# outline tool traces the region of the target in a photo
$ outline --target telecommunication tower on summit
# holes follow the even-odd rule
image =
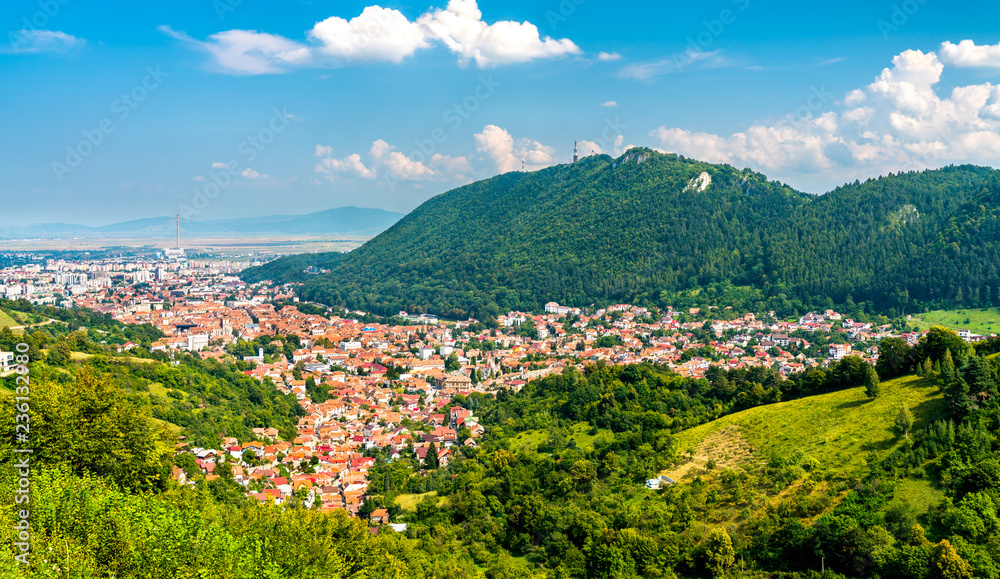
[[[574,144],[574,148],[573,161],[574,165],[579,160],[578,149],[578,143],[575,139]]]

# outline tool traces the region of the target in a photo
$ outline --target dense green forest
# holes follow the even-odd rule
[[[793,313],[836,304],[850,310],[897,314],[934,306],[986,306],[1000,303],[1000,206],[1000,174],[988,168],[965,166],[894,175],[850,184],[818,197],[797,192],[758,173],[635,148],[619,159],[597,156],[531,173],[510,173],[462,187],[430,199],[383,234],[351,253],[288,257],[244,272],[247,280],[306,281],[300,293],[306,299],[388,315],[401,310],[486,319],[511,309],[536,310],[550,300],[576,306],[623,301],[672,306],[680,294],[711,286],[746,288],[747,305]],[[705,192],[688,185],[703,171],[713,178]],[[308,264],[332,269],[324,276],[302,276]]]
[[[450,463],[444,475],[421,478],[406,461],[378,463],[372,486],[386,490],[381,502],[412,524],[409,534],[441,552],[464,551],[484,565],[500,550],[528,561],[551,577],[604,578],[694,576],[817,576],[824,565],[828,576],[920,578],[1000,577],[1000,477],[995,430],[999,418],[996,359],[987,358],[997,344],[973,350],[949,331],[938,329],[916,348],[896,344],[892,362],[883,366],[886,375],[917,371],[919,388],[936,390],[940,402],[921,408],[919,427],[905,406],[890,424],[869,426],[895,433],[883,452],[870,452],[858,472],[821,462],[799,450],[786,454],[771,453],[735,466],[706,471],[690,481],[658,490],[644,489],[644,480],[685,459],[677,434],[698,423],[740,408],[733,393],[768,393],[769,371],[716,373],[708,380],[687,380],[655,366],[591,367],[584,373],[572,370],[528,384],[521,392],[492,399],[476,395],[460,403],[476,410],[490,427],[482,445]],[[889,380],[868,391],[846,367],[833,370],[844,380],[823,384],[817,391],[845,388],[861,390],[861,404],[884,389],[913,387]],[[801,375],[789,384],[772,386],[781,393],[799,391],[811,380]],[[755,403],[771,405],[781,396],[770,394]]]

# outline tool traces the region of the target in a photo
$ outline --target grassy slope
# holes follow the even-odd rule
[[[823,468],[848,476],[859,474],[863,469],[867,453],[874,451],[885,453],[900,443],[889,428],[903,403],[910,408],[915,418],[914,431],[923,428],[931,417],[939,413],[945,404],[935,384],[915,377],[906,377],[883,383],[883,395],[874,400],[867,399],[863,387],[750,409],[677,434],[682,451],[693,449],[710,437],[729,427],[737,426],[742,437],[764,456],[773,453],[788,456],[799,450],[819,461]]]
[[[11,317],[6,311],[0,310],[0,328],[7,327],[13,327],[22,325],[18,321]]]
[[[962,310],[939,310],[916,316],[910,321],[910,325],[916,326],[922,329],[928,329],[933,326],[942,326],[955,330],[966,329],[978,334],[985,335],[1000,333],[1000,310],[994,309],[979,310],[975,309],[964,309]]]

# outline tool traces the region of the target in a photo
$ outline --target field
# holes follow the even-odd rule
[[[1000,310],[996,309],[983,310],[979,309],[968,309],[966,310],[939,310],[913,316],[909,323],[923,330],[936,326],[941,326],[955,330],[966,329],[981,335],[1000,334]]]
[[[935,383],[915,377],[905,377],[883,383],[883,394],[873,401],[866,396],[863,387],[750,409],[677,434],[682,452],[692,451],[693,456],[689,462],[667,473],[679,480],[705,472],[705,465],[712,461],[721,467],[762,461],[771,455],[790,456],[799,451],[818,462],[821,468],[848,478],[863,472],[867,455],[873,452],[886,453],[901,443],[890,430],[893,420],[904,403],[913,413],[915,418],[914,431],[924,428],[932,417],[942,410],[944,403]]]

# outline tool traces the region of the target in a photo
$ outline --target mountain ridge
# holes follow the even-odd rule
[[[198,221],[181,218],[181,235],[202,235],[214,233],[243,234],[247,235],[268,233],[283,234],[376,234],[387,228],[404,216],[400,213],[372,208],[346,206],[302,215],[277,215],[245,218]],[[130,220],[101,226],[89,226],[60,223],[37,224],[0,231],[0,235],[75,235],[152,234],[170,236],[175,234],[176,218],[168,216]]]

